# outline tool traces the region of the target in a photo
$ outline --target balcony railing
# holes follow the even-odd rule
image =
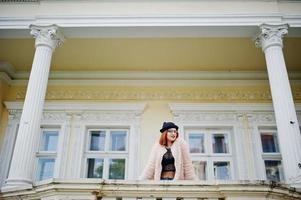
[[[34,184],[32,188],[23,189],[19,188],[18,190],[14,189],[0,193],[0,199],[27,199],[56,200],[135,200],[139,199],[144,200],[201,200],[205,199],[216,200],[242,200],[283,199],[301,199],[301,193],[292,188],[285,185],[272,182],[260,181],[130,181],[93,179],[66,180],[55,179],[51,179]]]

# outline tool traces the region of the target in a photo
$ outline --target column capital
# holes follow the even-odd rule
[[[54,25],[44,26],[32,25],[34,24],[30,25],[31,32],[29,33],[36,39],[35,41],[35,45],[36,47],[41,45],[43,46],[47,46],[51,48],[53,50],[62,44],[64,40],[64,36],[62,34],[59,30],[58,26]]]
[[[280,46],[282,49],[283,45],[283,41],[282,39],[288,32],[288,24],[274,25],[267,24],[264,24],[260,25],[260,32],[255,39],[255,45],[259,48],[261,47],[264,52],[268,47],[273,46]]]

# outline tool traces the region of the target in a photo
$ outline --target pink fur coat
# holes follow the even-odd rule
[[[175,142],[172,144],[171,149],[172,154],[175,160],[175,165],[176,171],[175,175],[174,180],[195,180],[195,175],[193,166],[190,157],[187,144],[186,141],[181,138],[177,138]],[[162,167],[161,163],[163,155],[165,154],[167,150],[166,150],[164,146],[163,146],[158,143],[156,143],[152,148],[148,163],[143,172],[140,178],[140,179],[145,180],[160,180],[161,173]]]

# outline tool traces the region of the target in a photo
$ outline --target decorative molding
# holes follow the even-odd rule
[[[167,88],[156,88],[158,89],[150,88],[99,88],[95,89],[83,88],[70,89],[58,88],[55,89],[49,88],[46,95],[46,100],[193,100],[214,101],[218,101],[222,100],[227,101],[271,101],[271,97],[270,93],[267,89],[261,88],[233,88],[229,89],[211,88],[199,89],[189,88],[185,89],[181,88],[177,89]],[[25,88],[18,88],[16,92],[16,100],[23,100],[25,97]]]
[[[67,116],[65,112],[56,112],[44,111],[42,117],[42,122],[43,120],[48,121],[65,121],[67,118]]]
[[[275,114],[270,112],[269,113],[265,112],[266,113],[253,113],[251,118],[249,119],[251,122],[264,123],[275,123],[275,127],[276,125],[276,123]]]
[[[70,121],[71,116],[75,116],[77,120],[95,121],[102,122],[123,122],[128,122],[132,123],[136,121],[140,116],[144,110],[146,105],[143,103],[92,103],[60,102],[45,102],[44,106],[44,110],[42,118],[42,121]],[[4,102],[5,105],[12,119],[20,120],[23,106],[23,102]]]
[[[14,120],[14,119],[19,120],[20,120],[22,112],[20,109],[8,109],[9,117],[9,119]]]
[[[213,111],[219,111],[232,112],[253,111],[273,111],[273,108],[271,103],[259,103],[261,104],[255,103],[251,104],[235,103],[188,103],[170,103],[169,106],[171,111],[173,112],[177,112],[198,111],[204,112]],[[298,108],[301,109],[301,105],[299,105]]]
[[[190,112],[173,112],[174,116],[174,118],[177,122],[184,123],[192,123],[207,122],[211,122],[216,121],[214,122],[221,121],[235,121],[236,119],[237,118],[235,113],[217,113],[201,112],[203,113],[196,112],[198,113]]]
[[[246,116],[250,122],[265,123],[276,123],[272,104],[252,104],[234,103],[235,104],[220,103],[170,103],[169,106],[174,118],[177,122],[190,124],[188,123],[213,122],[230,122],[241,121],[244,114],[246,114]],[[296,108],[300,117],[301,111],[301,104],[297,104]]]
[[[146,105],[145,103],[103,103],[88,103],[72,102],[66,101],[64,102],[45,102],[44,107],[44,111],[63,111],[70,114],[74,112],[76,114],[82,114],[82,112],[91,111],[125,111],[138,112],[135,114],[141,114],[143,111]],[[23,102],[4,102],[5,105],[8,110],[21,110],[23,107]]]
[[[82,114],[82,120],[91,121],[97,121],[103,123],[109,122],[110,123],[123,123],[121,124],[128,123],[126,124],[131,123],[136,121],[137,117],[139,114],[136,112],[124,112],[121,111],[117,112],[86,112]]]

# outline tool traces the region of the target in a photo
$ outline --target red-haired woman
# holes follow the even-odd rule
[[[159,142],[154,145],[152,149],[148,163],[141,176],[141,179],[146,180],[195,180],[195,175],[194,171],[188,150],[188,146],[186,142],[182,138],[178,138],[178,126],[171,122],[164,122],[161,131],[160,129],[161,135]]]

